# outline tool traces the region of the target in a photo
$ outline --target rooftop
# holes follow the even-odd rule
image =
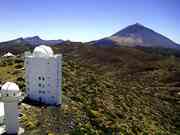
[[[54,55],[52,54],[54,54],[52,49],[48,46],[43,45],[39,45],[41,46],[36,47],[33,52],[33,55],[37,57],[50,57]]]
[[[19,91],[19,86],[16,84],[12,82],[6,82],[3,86],[2,84],[1,91]]]

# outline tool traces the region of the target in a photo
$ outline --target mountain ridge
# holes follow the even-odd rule
[[[65,41],[60,39],[56,40],[44,40],[42,39],[38,36],[34,36],[30,37],[24,37],[26,38],[21,37],[16,39],[11,40],[2,42],[0,42],[0,45],[5,44],[3,45],[8,44],[13,44],[11,45],[16,44],[14,45],[19,44],[24,44],[32,46],[36,46],[44,44],[44,45],[48,45],[50,46],[60,44],[64,42]]]
[[[110,36],[101,39],[88,42],[87,42],[84,44],[90,45],[94,45],[104,47],[122,46],[133,47],[144,47],[163,48],[167,48],[180,50],[180,44],[176,43],[170,39],[163,35],[139,23],[134,23],[136,24],[129,25],[121,30]],[[24,37],[26,38],[21,37],[16,39],[11,40],[2,42],[0,42],[0,46],[13,46],[19,44],[23,45],[27,45],[33,47],[44,44],[44,45],[48,45],[50,46],[55,45],[59,45],[65,43],[65,41],[61,39],[55,40],[44,40],[39,37],[38,35],[30,37]]]
[[[43,44],[48,45],[54,45],[61,44],[63,41],[64,43],[64,41],[60,39],[56,40],[44,40],[39,37],[40,36],[35,36],[33,37],[28,37],[24,38],[25,41],[32,45],[36,45],[35,46]]]

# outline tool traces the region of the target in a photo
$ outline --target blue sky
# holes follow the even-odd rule
[[[44,39],[60,39],[78,41],[87,41],[99,39],[111,35],[120,30],[128,25],[138,22],[168,37],[178,43],[180,43],[180,0],[0,0],[0,41],[3,41],[21,37],[33,36],[38,35]]]

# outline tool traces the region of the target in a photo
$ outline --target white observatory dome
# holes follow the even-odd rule
[[[53,51],[50,47],[43,45],[39,45],[41,46],[36,47],[33,52],[33,55],[39,57],[49,57],[53,56]]]
[[[20,96],[21,94],[20,89],[19,91],[19,86],[16,84],[12,82],[7,82],[3,85],[2,85],[0,93],[1,95],[1,99],[4,101],[9,101]]]
[[[12,82],[7,82],[1,87],[1,91],[17,91],[18,93],[19,89],[19,86],[16,84]]]

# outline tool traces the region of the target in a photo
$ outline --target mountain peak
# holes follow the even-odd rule
[[[108,45],[110,42],[110,41],[116,44],[117,45],[121,45],[134,47],[138,46],[147,47],[155,47],[172,48],[177,48],[177,47],[176,43],[175,43],[166,37],[139,23],[135,23],[135,24],[130,25],[114,34],[111,36],[104,39],[98,41],[98,43],[103,43],[108,41]]]
[[[143,27],[145,26],[140,23],[137,22],[131,26],[143,26]]]
[[[111,36],[128,36],[134,34],[134,35],[137,34],[144,32],[147,32],[145,33],[149,32],[153,32],[154,31],[150,29],[139,23],[135,23],[135,24],[127,26],[127,27],[119,31],[113,35]]]

